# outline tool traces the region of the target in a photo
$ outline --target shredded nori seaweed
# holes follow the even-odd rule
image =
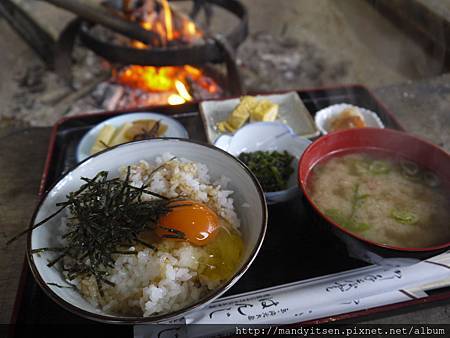
[[[125,180],[118,178],[108,179],[108,171],[100,171],[94,178],[81,178],[85,183],[77,191],[69,193],[66,201],[58,204],[59,209],[51,215],[13,238],[9,242],[13,241],[23,234],[36,228],[45,223],[63,210],[68,208],[70,216],[67,221],[67,232],[63,235],[64,243],[61,247],[53,248],[41,248],[33,250],[32,253],[41,253],[47,251],[57,252],[59,254],[46,265],[50,267],[65,258],[63,268],[69,281],[81,276],[94,276],[101,296],[103,295],[102,286],[104,284],[115,286],[108,278],[110,269],[114,268],[115,254],[138,254],[128,248],[138,243],[153,248],[152,244],[139,239],[138,235],[145,231],[153,231],[157,225],[159,218],[168,213],[174,206],[169,204],[174,201],[147,190],[147,186],[135,187],[130,184],[130,168],[129,166]],[[184,233],[174,229],[168,229],[171,234],[166,237],[184,239]],[[153,200],[143,199],[144,193],[157,197]]]

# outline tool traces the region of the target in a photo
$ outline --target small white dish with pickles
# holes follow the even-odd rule
[[[180,122],[168,116],[156,113],[148,112],[142,112],[140,113],[129,113],[117,116],[106,120],[96,126],[87,132],[81,140],[77,149],[77,159],[79,163],[93,154],[114,146],[136,140],[155,137],[164,137],[189,138],[188,132]]]

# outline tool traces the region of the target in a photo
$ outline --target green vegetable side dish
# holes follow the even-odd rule
[[[255,174],[265,192],[271,192],[283,190],[287,188],[287,183],[290,176],[294,171],[291,166],[291,162],[295,158],[286,151],[281,152],[275,151],[257,151],[248,153],[244,152],[239,155],[238,158],[247,165],[250,170]]]

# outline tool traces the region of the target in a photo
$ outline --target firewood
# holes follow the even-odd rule
[[[111,13],[100,6],[96,5],[90,0],[73,0],[69,1],[65,0],[44,0],[47,2],[74,13],[88,21],[99,24],[126,36],[132,39],[140,41],[147,44],[151,44],[159,40],[158,35],[145,29],[133,22],[123,19],[119,16],[111,15]]]

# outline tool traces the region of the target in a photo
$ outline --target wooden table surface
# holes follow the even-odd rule
[[[8,323],[10,318],[25,255],[25,236],[8,246],[5,245],[6,239],[27,226],[32,214],[34,206],[37,202],[37,195],[39,187],[40,177],[42,173],[50,134],[50,128],[31,128],[27,129],[0,130],[0,210],[1,241],[0,248],[0,323]]]
[[[8,246],[5,245],[6,239],[27,226],[36,203],[40,179],[43,169],[50,133],[50,128],[29,128],[25,129],[0,129],[0,224],[1,228],[0,239],[0,323],[9,323],[18,285],[25,252],[25,237]],[[450,149],[450,89],[450,75],[421,82],[378,89],[375,93],[398,118],[406,130],[426,138],[448,150]],[[450,302],[433,306],[431,309],[410,309],[408,313],[384,315],[382,319],[363,319],[367,323],[450,323]]]

